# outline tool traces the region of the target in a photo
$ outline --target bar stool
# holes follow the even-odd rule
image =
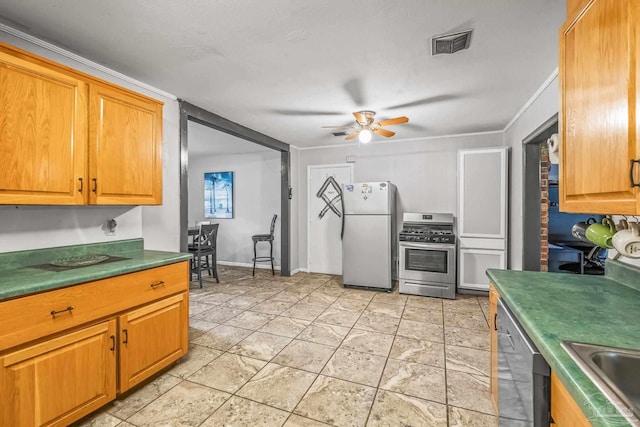
[[[255,276],[255,270],[256,262],[265,262],[270,261],[271,263],[272,275],[275,275],[274,267],[273,260],[274,262],[273,251],[273,245],[275,224],[277,219],[277,214],[274,214],[271,223],[270,230],[270,234],[261,234],[253,235],[252,238],[254,246],[253,270],[253,276]],[[270,247],[270,252],[269,256],[257,256],[257,242],[268,242]]]

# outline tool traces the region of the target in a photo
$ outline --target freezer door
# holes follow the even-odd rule
[[[368,182],[366,183],[359,183],[343,185],[343,194],[345,210],[345,214],[391,214],[394,202],[394,193],[395,187],[388,182]]]
[[[344,285],[392,289],[391,231],[391,215],[345,215],[345,226],[343,242],[343,281]]]

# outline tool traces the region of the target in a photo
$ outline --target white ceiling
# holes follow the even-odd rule
[[[216,130],[192,121],[188,121],[188,153],[190,157],[194,156],[244,154],[266,151],[276,152],[274,150],[232,135],[227,133]]]
[[[502,130],[557,67],[557,32],[565,17],[565,0],[333,0],[311,1],[289,0],[82,0],[1,0],[0,19],[11,26],[51,42],[259,132],[300,147],[333,145],[345,142],[320,126],[353,124],[351,112],[369,108],[377,112],[376,120],[407,115],[411,123],[387,128],[397,132],[395,140],[498,130]],[[430,56],[431,36],[473,28],[471,48],[452,55]]]

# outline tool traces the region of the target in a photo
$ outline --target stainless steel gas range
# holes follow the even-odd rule
[[[403,213],[403,227],[399,234],[399,253],[400,257],[399,280],[399,293],[455,299],[456,285],[456,238],[454,232],[454,219],[453,214],[434,213]]]

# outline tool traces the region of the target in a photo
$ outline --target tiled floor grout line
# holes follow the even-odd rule
[[[445,399],[445,409],[446,425],[449,426],[450,424],[449,403],[448,380],[447,357],[447,340],[446,335],[445,314],[445,310],[444,303],[442,303],[442,317],[443,339],[444,373]]]
[[[389,304],[388,302],[381,299],[376,299],[377,293],[367,300],[367,304],[361,310],[355,310],[345,309],[344,306],[334,307],[343,310],[357,312],[358,315],[354,322],[347,329],[345,334],[337,345],[330,345],[333,349],[323,365],[319,368],[319,372],[308,371],[303,368],[288,366],[273,362],[289,345],[296,341],[301,341],[326,346],[326,344],[322,344],[314,341],[309,341],[299,337],[310,325],[317,324],[323,324],[331,326],[343,326],[332,323],[318,321],[318,319],[337,302],[341,299],[355,301],[361,301],[364,299],[357,297],[350,297],[348,290],[337,295],[337,291],[331,291],[324,295],[335,299],[327,306],[315,305],[305,301],[310,295],[316,292],[321,293],[325,289],[332,289],[336,287],[331,276],[315,287],[313,281],[305,282],[310,275],[306,275],[300,280],[291,282],[279,289],[277,293],[267,297],[250,295],[254,291],[259,295],[261,289],[266,289],[263,283],[271,281],[271,276],[251,278],[247,278],[242,275],[237,275],[223,285],[229,286],[233,284],[233,281],[237,280],[243,284],[238,286],[246,286],[250,288],[248,291],[237,294],[224,294],[227,295],[233,295],[230,299],[218,304],[214,304],[190,318],[204,313],[210,311],[216,307],[224,306],[239,311],[221,322],[209,322],[217,325],[212,328],[205,330],[194,338],[195,339],[223,325],[250,331],[248,335],[227,349],[223,351],[211,361],[192,372],[188,376],[184,378],[167,373],[180,381],[153,399],[135,412],[150,405],[162,396],[177,386],[182,381],[187,381],[192,382],[188,379],[199,370],[215,361],[226,354],[241,355],[229,352],[230,349],[241,343],[256,332],[279,337],[286,337],[289,341],[284,347],[277,352],[268,360],[259,359],[266,364],[249,378],[232,393],[230,393],[230,397],[226,400],[213,412],[206,417],[199,425],[203,424],[221,408],[234,396],[254,402],[257,404],[284,411],[288,414],[282,423],[287,423],[306,396],[313,385],[321,375],[360,386],[370,387],[375,389],[375,391],[371,405],[368,409],[364,426],[369,422],[380,391],[380,385],[390,359],[402,361],[404,359],[398,359],[390,357],[395,344],[400,335],[398,335],[400,324],[408,307],[413,307],[417,309],[431,311],[431,308],[418,305],[412,306],[409,303],[409,299],[405,298],[402,307],[398,321],[393,333],[381,332],[375,328],[371,331],[367,330],[367,326],[356,327],[358,323],[366,312],[377,313],[384,317],[389,315],[384,312],[377,312],[374,310],[368,310],[372,303]],[[354,330],[358,331],[371,332],[393,336],[392,340],[384,358],[384,364],[376,385],[374,387],[354,381],[344,379],[322,373],[326,368],[328,364],[335,356],[338,350],[341,349],[347,338]],[[268,364],[275,364],[310,373],[315,375],[312,382],[304,391],[301,395],[301,397],[291,411],[284,410],[268,404],[249,398],[238,396],[236,393],[255,378]],[[272,313],[267,313],[251,310],[254,306],[264,303],[279,293],[287,291],[292,292],[296,292],[294,289],[297,283],[305,285],[311,282],[311,286],[307,286],[303,292],[304,296],[293,302],[288,307],[276,314]],[[303,320],[309,323],[293,336],[287,335],[281,335],[260,330],[265,327],[272,321],[280,317],[284,317],[297,320]],[[445,398],[444,406],[446,414],[447,426],[451,422],[449,409],[454,406],[449,404],[448,381],[448,375],[447,348],[449,344],[446,333],[446,313],[444,305],[440,300],[442,314],[441,325],[443,332],[442,343],[444,362],[444,376]],[[227,325],[227,322],[248,312],[260,314],[268,319],[265,323],[251,328],[247,328],[239,325]],[[299,304],[308,304],[317,307],[322,308],[322,311],[311,320],[282,314],[292,307]],[[241,307],[230,305],[226,305],[229,301],[243,296],[254,298],[261,300],[249,306]],[[470,305],[478,307],[484,318],[487,323],[487,317],[478,298],[474,298],[475,304]],[[440,404],[443,403],[410,394],[400,393],[410,397],[413,397]],[[374,354],[380,356],[376,353],[348,348],[344,351],[353,351],[357,353]],[[478,348],[470,344],[468,347],[464,345],[458,346],[477,350],[484,350],[484,348]],[[195,383],[210,389],[229,393],[222,390],[199,383]],[[423,322],[424,318],[419,318],[414,322],[423,323],[431,323],[429,322]],[[457,326],[452,326],[458,329],[467,330],[476,330]],[[220,351],[215,348],[204,345],[202,346],[215,351]],[[205,325],[208,321],[204,315],[201,319]],[[463,408],[466,411],[476,412],[482,415],[484,413]],[[283,280],[281,281],[272,281],[275,283],[287,283]],[[419,338],[415,337],[420,341],[431,341]],[[202,345],[193,343],[190,337],[189,342],[194,345]],[[417,363],[421,365],[436,366],[423,363]],[[224,293],[224,288],[222,292],[211,292],[212,294],[217,293]],[[394,302],[392,305],[401,305]],[[317,422],[325,422],[318,419]],[[242,356],[247,357],[255,358],[252,356]],[[410,364],[415,362],[406,361]],[[391,390],[388,392],[397,393]],[[122,420],[121,418],[113,416],[116,418]],[[208,291],[203,290],[203,293]],[[310,417],[305,418],[314,419]]]
[[[277,364],[271,360],[275,359],[291,342],[297,338],[286,337],[291,339],[290,343],[281,350],[268,361],[264,361],[266,362],[263,368],[257,371],[254,375],[249,378],[241,385],[237,389],[234,393],[232,393],[230,397],[224,402],[204,420],[199,425],[203,424],[221,408],[230,399],[235,396],[239,398],[249,400],[263,405],[268,406],[281,411],[288,412],[288,415],[283,424],[286,423],[289,418],[293,415],[295,410],[300,402],[304,397],[315,381],[320,374],[316,374],[316,378],[314,380],[305,391],[302,398],[300,400],[296,405],[291,411],[286,411],[280,408],[270,405],[266,403],[257,401],[249,398],[237,395],[238,390],[239,391],[256,376],[260,372],[270,363]],[[252,306],[250,306],[237,315],[227,320],[228,321],[238,316],[247,311],[249,311]],[[230,351],[227,350],[214,359],[215,360]],[[259,329],[251,331],[256,332],[265,325],[261,325]],[[206,386],[209,388],[220,391],[225,391]],[[235,345],[240,344],[244,339],[235,344],[234,344]],[[250,357],[248,356],[244,356],[236,354],[236,355],[244,357]],[[296,335],[296,337],[302,333],[302,331]],[[270,335],[280,336],[281,335],[271,334]],[[275,316],[279,316],[282,312],[281,313]],[[268,334],[270,333],[264,332],[262,332]],[[235,354],[234,352],[229,354]],[[188,380],[188,376],[187,378],[184,380]],[[279,365],[282,366],[287,366],[285,365]],[[297,302],[293,304],[294,306]],[[287,310],[286,308],[283,312]],[[232,345],[229,349],[233,347]],[[304,372],[309,372],[308,370]],[[336,349],[337,351],[337,346]],[[334,352],[335,354],[335,349]],[[297,368],[292,368],[295,369]]]
[[[398,328],[396,331],[393,335],[393,339],[386,358],[380,377],[378,380],[372,404],[368,412],[367,417],[364,424],[366,426],[369,422],[370,417],[377,399],[378,395],[380,391],[380,387],[388,362],[390,358],[391,351],[396,340]],[[400,318],[401,320],[406,308],[406,300],[402,311]],[[399,329],[399,322],[398,327]]]
[[[291,411],[287,411],[288,415],[284,422],[284,423],[295,414],[295,411],[300,403],[302,401],[317,379],[321,375],[320,373],[324,368],[331,358],[335,353],[339,347],[338,345],[333,351],[332,355],[328,359],[324,366],[323,364],[323,369],[320,369],[320,372],[316,373],[299,368],[291,368],[294,369],[299,369],[305,372],[313,373],[316,376],[309,386],[308,386],[300,399]],[[286,337],[292,340],[276,354],[270,360],[266,362],[265,367],[271,363],[278,364],[272,361],[294,341],[304,330],[304,329],[293,337]],[[286,311],[294,305],[299,303],[314,291],[320,287],[318,287],[304,297],[299,300],[295,302],[288,308],[284,310],[275,316],[280,316]],[[236,390],[236,394],[240,390],[256,376],[262,369],[257,372],[250,378],[241,386]],[[312,320],[304,319],[299,319],[302,320],[309,321],[309,325],[313,324],[313,323],[320,315],[320,314]],[[258,331],[267,324],[261,326],[258,330],[255,330],[256,333]],[[267,406],[272,406],[262,402],[256,402],[263,404]],[[239,396],[237,397],[253,400],[245,397]],[[282,409],[274,407],[276,409],[282,410]],[[283,365],[279,365],[287,367],[289,366]],[[210,416],[216,412],[214,411]],[[248,308],[246,311],[251,310]],[[284,317],[290,317],[288,316],[281,316]],[[237,396],[235,393],[232,395]],[[262,333],[267,333],[266,331]],[[275,333],[271,335],[276,335]],[[238,344],[242,342],[241,340]],[[315,420],[320,422],[320,420]]]

